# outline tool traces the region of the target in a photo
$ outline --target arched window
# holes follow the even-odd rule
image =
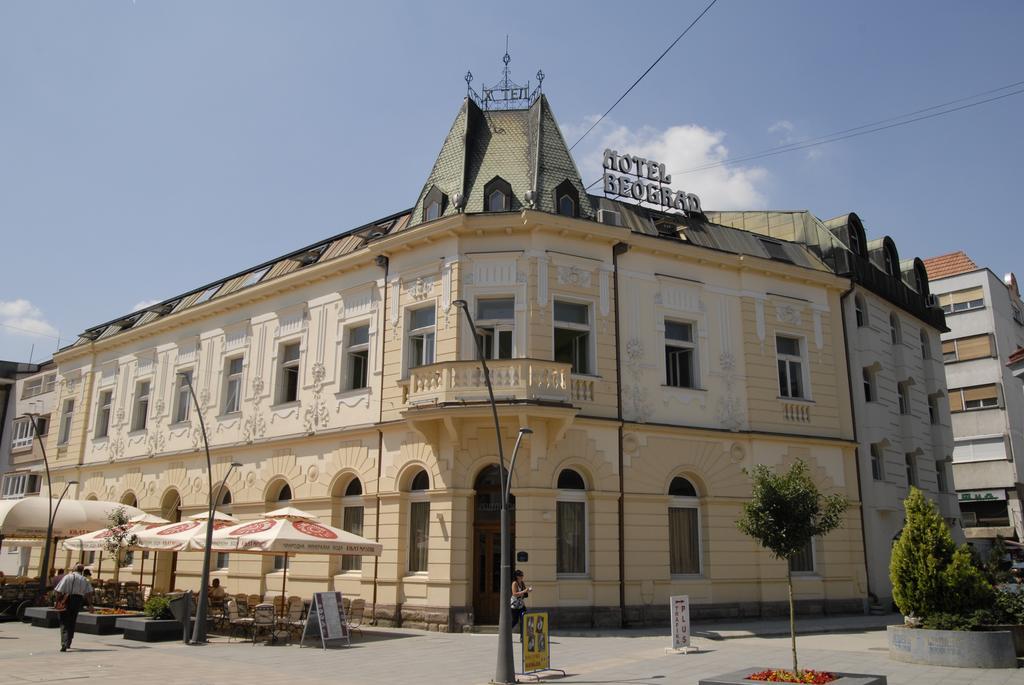
[[[484,211],[489,212],[499,212],[510,211],[512,208],[512,194],[511,185],[500,176],[496,176],[485,185],[484,192]]]
[[[901,327],[898,316],[894,313],[890,313],[890,331],[891,343],[895,345],[897,344],[901,344],[902,340]]]
[[[868,315],[866,299],[860,294],[855,295],[855,307],[856,323],[857,327],[865,327],[868,323]]]
[[[696,575],[701,573],[701,550],[699,501],[697,491],[692,482],[682,477],[674,477],[670,484],[669,491],[670,500],[668,510],[669,530],[670,574],[675,575]]]
[[[579,217],[579,194],[575,186],[567,179],[558,185],[555,189],[554,194],[555,206],[557,213],[564,216],[575,217]]]
[[[292,491],[289,484],[283,483],[277,493],[275,501],[278,508],[286,506],[292,501]],[[287,563],[287,558],[283,555],[273,556],[273,571],[282,571],[288,568]]]
[[[364,520],[363,490],[360,479],[355,477],[347,482],[339,498],[335,493],[336,501],[339,505],[336,509],[337,514],[332,524],[356,535],[363,536]],[[345,555],[340,558],[340,572],[357,571],[362,571],[362,556],[354,555]],[[340,492],[342,488],[338,487],[336,491]]]
[[[927,332],[922,328],[919,333],[920,337],[921,351],[922,359],[926,360],[931,358],[931,347],[930,338]]]
[[[221,492],[217,504],[216,511],[220,513],[231,514],[232,495],[230,490],[225,486]],[[214,565],[214,570],[227,570],[230,565],[230,554],[225,552],[217,552]]]
[[[411,479],[409,499],[410,503],[409,548],[409,560],[408,569],[410,573],[424,573],[428,572],[430,534],[429,530],[430,510],[430,504],[427,493],[430,486],[428,474],[425,470],[421,470]]]
[[[883,242],[883,253],[885,269],[886,273],[891,276],[900,279],[901,277],[898,254],[895,249],[895,245],[889,238],[885,238]]]
[[[556,549],[556,570],[559,575],[583,575],[587,573],[587,519],[586,486],[581,474],[571,469],[564,469],[559,474],[557,482],[558,492],[557,496]]]

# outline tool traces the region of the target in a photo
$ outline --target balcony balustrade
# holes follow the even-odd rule
[[[588,377],[572,376],[570,364],[536,359],[506,359],[487,361],[496,401],[541,401],[567,404],[594,401],[594,380]],[[468,360],[436,363],[411,369],[404,387],[404,400],[406,405],[441,404],[467,402],[485,402],[489,399],[482,367],[478,361]]]

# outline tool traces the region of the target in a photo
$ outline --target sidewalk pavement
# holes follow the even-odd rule
[[[176,685],[243,685],[250,683],[278,685],[419,683],[453,685],[484,685],[495,673],[497,636],[493,634],[447,634],[398,629],[374,629],[353,640],[352,646],[327,650],[289,646],[270,647],[217,637],[207,646],[191,647],[178,642],[147,644],[123,640],[120,636],[77,635],[71,651],[59,654],[58,631],[17,623],[0,624],[0,683],[14,685],[75,680],[107,685],[171,684]],[[777,620],[746,624],[702,624],[701,632],[732,636],[728,639],[693,638],[698,651],[690,654],[665,653],[670,641],[667,630],[652,635],[628,630],[616,635],[575,636],[555,632],[551,637],[551,665],[567,672],[566,678],[553,674],[551,681],[608,685],[696,685],[700,679],[750,666],[786,667],[790,663],[789,638],[768,636],[777,629]],[[1024,685],[1024,670],[983,670],[916,666],[888,660],[885,630],[856,628],[851,616],[802,621],[829,632],[798,637],[800,665],[807,668],[888,675],[890,685]],[[516,666],[520,666],[520,646],[515,644]]]

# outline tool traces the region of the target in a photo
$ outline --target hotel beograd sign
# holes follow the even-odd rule
[[[603,190],[606,195],[630,199],[656,206],[660,209],[667,209],[698,213],[702,212],[699,196],[683,191],[676,191],[666,185],[673,179],[663,163],[628,154],[620,155],[616,150],[606,149],[603,156],[604,160]]]

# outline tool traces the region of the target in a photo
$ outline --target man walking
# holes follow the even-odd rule
[[[84,604],[88,603],[91,610],[93,588],[83,574],[84,568],[82,564],[77,564],[73,571],[62,578],[55,588],[56,602],[58,606],[64,603],[64,609],[59,611],[61,631],[61,652],[66,652],[70,647],[74,636],[76,623],[78,614]]]

